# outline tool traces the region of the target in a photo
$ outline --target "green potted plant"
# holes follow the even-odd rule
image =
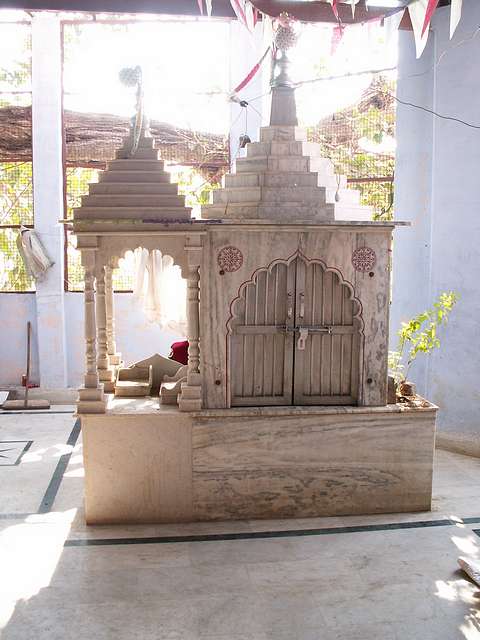
[[[407,322],[403,322],[398,334],[399,342],[397,350],[389,352],[389,374],[393,377],[397,392],[402,396],[415,396],[415,385],[407,379],[411,367],[419,354],[429,355],[435,349],[440,347],[440,341],[438,335],[440,327],[448,322],[449,315],[458,300],[457,293],[451,292],[442,292],[431,308],[419,314]]]

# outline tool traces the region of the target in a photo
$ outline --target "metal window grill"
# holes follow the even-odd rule
[[[71,220],[73,216],[73,209],[81,205],[81,198],[88,193],[89,183],[98,182],[99,168],[85,167],[66,167],[66,195],[67,219]],[[79,292],[84,290],[84,269],[81,263],[81,256],[76,247],[76,242],[70,228],[67,224],[65,228],[66,264],[66,287],[67,291]],[[113,271],[113,286],[116,291],[129,291],[133,290],[134,276],[131,261],[121,260],[119,267]]]
[[[32,227],[34,223],[32,174],[31,107],[31,26],[25,22],[0,23],[0,40],[11,43],[11,57],[3,57],[0,61],[0,292],[31,292],[35,290],[34,280],[28,275],[16,243],[21,225]]]
[[[347,175],[349,188],[361,190],[361,203],[372,207],[374,219],[393,219],[393,182],[395,155],[393,146],[395,133],[395,101],[393,95],[395,91],[395,82],[380,74],[373,77],[372,82],[357,104],[325,118],[315,127],[309,128],[309,139],[320,143],[323,149],[323,154],[334,162],[336,173]]]

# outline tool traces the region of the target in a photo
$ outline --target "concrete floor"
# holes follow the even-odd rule
[[[417,514],[183,525],[102,527],[88,528],[83,524],[81,444],[72,414],[51,412],[48,416],[35,414],[0,415],[0,637],[4,640],[119,640],[135,638],[142,640],[429,640],[480,639],[480,590],[456,568],[459,554],[478,558],[480,539],[472,530],[480,528],[480,460],[438,451],[434,484],[434,512]],[[244,534],[241,539],[226,540],[221,537],[235,532]],[[315,535],[298,535],[298,530],[317,530]],[[279,532],[280,538],[261,538],[265,533]],[[184,536],[182,541],[166,541],[167,536]],[[68,407],[53,407],[53,411],[67,411]],[[204,539],[214,533],[217,539]]]

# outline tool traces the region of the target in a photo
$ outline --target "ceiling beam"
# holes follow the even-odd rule
[[[21,9],[31,11],[42,10],[83,12],[92,13],[137,13],[179,16],[200,16],[197,0],[0,0],[0,8]],[[274,17],[283,12],[287,12],[299,20],[307,22],[336,22],[331,5],[325,0],[316,0],[312,2],[304,2],[289,0],[251,0],[253,5],[262,12]],[[365,0],[360,0],[356,7],[354,19],[350,4],[344,4],[348,0],[343,0],[337,5],[340,19],[345,24],[364,22],[390,14],[395,10],[390,6],[371,6],[367,9],[365,5]],[[213,0],[212,4],[213,8],[212,16],[219,18],[237,18],[228,0]],[[440,0],[439,7],[449,4],[451,0]],[[411,0],[400,0],[405,6]]]

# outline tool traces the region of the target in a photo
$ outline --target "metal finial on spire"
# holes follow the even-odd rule
[[[136,67],[126,68],[121,69],[119,76],[120,80],[125,86],[132,87],[136,87],[136,110],[135,115],[131,118],[130,135],[130,149],[128,149],[128,155],[131,156],[136,152],[142,131],[147,127],[144,109],[144,96],[142,71],[141,67],[137,65]]]
[[[272,85],[272,99],[270,125],[297,125],[298,123],[296,112],[296,107],[294,90],[294,85],[290,78],[288,73],[290,61],[287,54],[287,50],[292,48],[296,43],[298,36],[294,24],[293,18],[288,13],[281,13],[278,19],[274,40],[276,47],[275,57],[273,63],[271,87]]]

